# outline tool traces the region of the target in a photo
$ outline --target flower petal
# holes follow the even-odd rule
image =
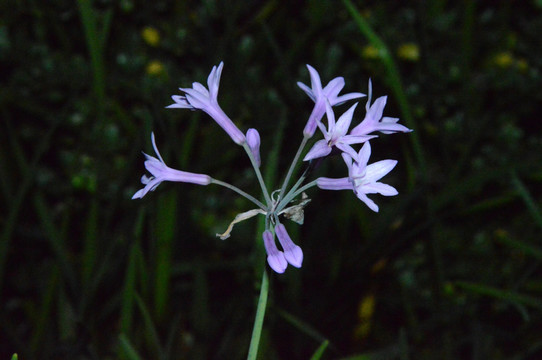
[[[387,96],[382,96],[375,100],[375,101],[371,106],[368,112],[367,113],[366,118],[370,118],[372,122],[378,122],[382,117],[383,111],[387,101]]]
[[[340,105],[349,100],[360,98],[366,96],[365,94],[357,92],[353,92],[355,93],[350,93],[337,97],[334,98],[333,101],[330,100],[333,106]]]
[[[373,182],[377,181],[390,172],[396,165],[398,161],[389,159],[387,160],[382,160],[371,164],[367,166],[366,171],[366,178],[367,182],[373,183]]]
[[[371,147],[369,142],[368,141],[364,143],[357,156],[357,157],[353,159],[360,165],[364,167],[366,166],[370,157],[371,153]]]
[[[332,149],[331,148],[328,144],[326,140],[322,139],[322,140],[317,141],[306,155],[303,160],[304,161],[308,161],[317,158],[324,157],[330,154]]]
[[[158,149],[156,144],[154,132],[151,132],[151,140],[153,147],[154,150],[156,154],[162,163],[165,163]]]
[[[308,64],[306,65],[309,71],[311,80],[311,86],[312,90],[317,97],[322,93],[322,88],[321,81],[320,77],[318,73],[311,65]]]
[[[297,85],[310,97],[313,102],[316,102],[316,98],[312,90],[306,85],[300,82],[297,82]]]
[[[347,133],[350,126],[355,109],[359,103],[355,103],[354,105],[349,108],[346,112],[341,115],[334,127],[333,130],[329,130],[333,133],[330,134],[332,139],[338,138],[343,136]]]
[[[320,189],[329,190],[354,190],[353,185],[348,177],[338,178],[331,178],[321,177],[316,180],[317,185]]]
[[[338,149],[349,155],[353,157],[357,156],[357,154],[355,150],[349,145],[345,143],[337,143],[336,146]]]
[[[284,256],[283,252],[278,250],[274,241],[273,234],[268,230],[264,230],[263,236],[264,246],[268,255],[267,260],[269,265],[275,272],[279,273],[283,273],[287,267],[288,264]]]
[[[175,103],[168,106],[165,107],[167,108],[183,108],[194,109],[194,108],[187,100],[185,96],[176,95],[172,95],[174,96],[171,96]]]
[[[394,196],[398,194],[398,191],[392,186],[380,182],[376,182],[374,183],[368,184],[363,186],[363,192],[367,194],[377,193],[382,195],[385,196]]]
[[[374,201],[367,197],[364,193],[359,192],[355,194],[357,195],[357,197],[366,204],[369,208],[375,212],[379,212],[379,208]]]
[[[301,267],[303,259],[303,253],[300,247],[293,242],[288,234],[284,225],[279,223],[275,227],[275,232],[283,249],[285,258],[292,266],[299,268]]]
[[[218,93],[221,74],[224,64],[225,63],[221,62],[218,67],[214,66],[209,76],[207,81],[208,85],[210,98],[216,101]]]
[[[328,124],[328,134],[334,129],[336,124],[335,117],[332,107],[327,99],[325,101],[325,105],[326,113]]]
[[[345,85],[345,81],[343,77],[338,77],[333,79],[332,79],[322,90],[325,96],[331,101],[331,99],[335,99],[339,93]]]

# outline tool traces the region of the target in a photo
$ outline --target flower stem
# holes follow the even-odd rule
[[[310,137],[304,136],[302,141],[292,162],[289,169],[285,179],[284,179],[279,196],[281,199],[285,191],[291,176],[292,176],[293,172],[301,154],[306,144]]]
[[[269,209],[272,205],[272,202],[268,191],[262,176],[261,172],[251,151],[247,143],[246,142],[242,145],[250,159],[252,165],[254,169],[261,188],[268,207]],[[266,207],[262,209],[266,210]]]
[[[266,308],[268,295],[268,278],[266,270],[264,268],[262,279],[260,292],[254,325],[249,349],[247,360],[254,360],[257,358],[257,354],[262,331]]]
[[[249,194],[240,189],[235,186],[225,182],[212,178],[211,183],[219,185],[227,188],[236,192],[242,196],[253,202],[255,204],[260,208],[265,211],[267,210],[266,206],[258,200]]]
[[[311,182],[306,184],[299,189],[295,191],[294,192],[295,188],[292,189],[279,204],[275,210],[275,213],[279,213],[287,204],[300,194],[306,190],[316,185],[317,184],[317,180],[315,180]]]

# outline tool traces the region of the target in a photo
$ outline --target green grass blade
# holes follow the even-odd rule
[[[509,290],[504,290],[479,284],[468,282],[459,281],[454,283],[457,286],[472,293],[488,296],[497,299],[505,301],[512,303],[516,303],[528,306],[539,309],[542,309],[542,299],[537,298],[526,295],[520,294],[516,292]]]
[[[183,139],[179,147],[179,152],[178,156],[179,160],[179,168],[183,169],[184,168],[188,167],[190,159],[192,158],[193,146],[197,136],[197,131],[201,122],[200,118],[201,114],[196,112],[193,117],[190,121],[187,129],[184,134]]]
[[[153,319],[147,307],[144,302],[139,295],[136,294],[135,299],[139,309],[143,317],[144,325],[145,323],[146,337],[151,344],[155,349],[156,357],[158,359],[164,359],[163,353],[164,354],[158,333],[154,324]]]
[[[316,330],[311,326],[302,320],[287,312],[281,309],[277,308],[276,307],[276,311],[279,315],[296,328],[307,335],[311,338],[317,341],[322,343],[327,341],[329,344],[329,340],[326,337]],[[333,345],[330,347],[333,348]]]
[[[90,55],[93,74],[93,91],[97,101],[97,107],[98,119],[103,121],[103,114],[105,106],[105,71],[104,52],[105,40],[108,34],[103,31],[98,31],[98,15],[93,11],[91,0],[78,0],[77,3],[83,26],[88,50]],[[108,30],[109,26],[107,24],[111,22],[110,16],[106,16],[106,26],[103,30]]]
[[[82,267],[82,272],[83,282],[88,285],[91,279],[97,260],[97,250],[98,246],[97,242],[98,216],[98,202],[96,198],[93,198],[91,202],[87,219],[83,252]]]
[[[133,244],[130,251],[124,283],[121,305],[121,333],[129,334],[132,327],[133,315],[133,307],[136,294],[137,269],[137,263],[142,254],[141,249],[138,244]]]
[[[171,287],[170,281],[172,264],[172,244],[175,232],[175,226],[177,219],[177,200],[176,191],[173,190],[164,196],[160,196],[158,201],[157,228],[156,235],[157,239],[156,250],[155,287],[154,296],[155,312],[159,320],[163,319],[166,313],[167,306],[167,302],[169,298],[169,291]]]
[[[329,340],[325,340],[319,347],[312,356],[311,359],[312,360],[320,360],[323,355],[329,344]]]
[[[119,345],[122,352],[126,359],[131,360],[143,360],[131,343],[127,336],[123,333],[119,335]]]
[[[541,229],[542,227],[542,214],[540,210],[535,201],[526,187],[523,183],[519,178],[515,172],[512,172],[511,175],[512,183],[516,190],[519,194],[523,200],[530,214]]]
[[[50,146],[52,137],[60,121],[56,121],[45,134],[36,148],[29,166],[27,160],[22,158],[22,152],[16,140],[16,134],[11,132],[8,134],[15,152],[21,154],[17,159],[20,167],[23,171],[24,178],[20,182],[19,189],[15,196],[13,201],[9,208],[9,212],[5,220],[3,228],[0,234],[0,295],[1,293],[8,251],[16,224],[25,199],[35,179],[35,171],[38,163],[41,159],[45,152]]]
[[[38,192],[34,197],[34,205],[41,224],[41,226],[46,236],[52,250],[59,265],[63,276],[72,289],[76,283],[75,272],[69,258],[66,246],[65,236],[55,224],[51,216],[51,211],[42,194]]]
[[[192,295],[193,299],[192,306],[192,321],[195,330],[200,334],[208,335],[208,329],[211,321],[211,317],[209,309],[209,289],[206,272],[202,266],[197,262],[193,268],[193,286]]]
[[[531,256],[540,261],[542,261],[542,248],[540,248],[512,238],[508,236],[497,236],[496,241],[500,242],[514,249],[521,251],[527,255]]]
[[[409,134],[409,138],[412,143],[415,156],[421,171],[422,178],[426,178],[426,164],[425,157],[417,129],[419,129],[413,115],[407,98],[404,90],[398,68],[387,46],[374,31],[369,24],[363,17],[353,3],[349,0],[343,0],[343,4],[348,11],[361,32],[373,46],[377,49],[387,71],[389,83],[395,96],[401,111],[406,126],[416,131]]]
[[[32,349],[32,353],[39,353],[40,344],[42,343],[44,334],[49,328],[52,321],[51,317],[55,296],[58,291],[58,287],[59,271],[57,267],[54,267],[51,272],[50,276],[47,283],[48,285],[41,299],[41,308],[36,322],[34,325],[34,332],[30,344],[30,348]]]

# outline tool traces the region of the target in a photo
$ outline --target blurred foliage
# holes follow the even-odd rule
[[[541,57],[542,1],[355,1],[165,1],[139,2],[130,0],[28,1],[8,0],[0,4],[0,112],[2,127],[0,133],[0,358],[8,358],[16,352],[21,359],[241,359],[246,357],[258,294],[257,283],[263,261],[261,238],[254,221],[237,225],[228,241],[219,241],[213,234],[222,232],[237,213],[250,209],[251,204],[223,188],[165,183],[142,201],[130,201],[143,171],[141,150],[151,153],[150,132],[154,131],[164,159],[174,168],[209,174],[257,195],[258,186],[245,155],[206,115],[198,112],[166,110],[171,95],[195,81],[204,82],[212,66],[225,61],[219,97],[221,105],[241,129],[257,128],[261,134],[263,168],[275,148],[278,171],[266,174],[276,188],[297,147],[312,104],[295,84],[310,81],[304,64],[314,65],[325,81],[344,75],[347,91],[367,91],[367,80],[372,77],[375,96],[389,95],[385,114],[408,120],[415,133],[375,139],[372,160],[399,159],[399,167],[385,179],[399,189],[399,196],[377,199],[382,211],[373,214],[349,192],[311,192],[304,225],[286,224],[292,236],[304,249],[305,261],[301,270],[290,268],[284,275],[270,274],[270,296],[259,354],[261,359],[530,359],[542,357],[541,211],[542,193]],[[345,169],[340,159],[328,159],[316,175],[343,176]]]

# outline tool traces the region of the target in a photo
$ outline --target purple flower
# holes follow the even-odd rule
[[[267,257],[267,261],[269,265],[275,272],[279,273],[283,273],[287,267],[288,263],[283,252],[278,249],[275,243],[273,235],[270,230],[264,230],[263,236],[264,246],[268,255]]]
[[[250,128],[247,132],[246,136],[247,142],[247,144],[249,147],[258,167],[261,165],[260,150],[260,136],[257,130],[252,128]]]
[[[217,100],[220,78],[224,63],[221,62],[218,67],[214,66],[207,79],[208,89],[204,87],[201,83],[194,82],[192,88],[180,88],[186,95],[173,95],[174,104],[167,106],[167,108],[187,108],[193,110],[197,109],[202,110],[212,117],[232,139],[232,140],[241,146],[245,141],[245,136],[236,126],[233,122],[224,112],[220,107]]]
[[[317,141],[304,158],[304,161],[306,161],[326,156],[331,153],[333,145],[342,151],[347,153],[355,157],[357,152],[349,145],[363,143],[375,136],[357,135],[346,135],[350,126],[353,114],[356,107],[357,103],[351,107],[336,121],[331,105],[326,100],[326,111],[328,123],[328,127],[327,131],[321,122],[317,123],[324,135],[324,139]]]
[[[296,83],[315,103],[313,110],[305,127],[303,133],[305,137],[312,137],[316,129],[317,125],[321,120],[326,110],[326,98],[332,106],[339,105],[349,100],[366,96],[361,93],[351,93],[340,96],[337,96],[345,84],[344,78],[340,77],[335,78],[328,83],[328,85],[322,88],[321,80],[317,71],[311,66],[307,64],[311,80],[311,88],[300,82]]]
[[[285,258],[288,263],[295,267],[300,268],[302,264],[303,258],[303,253],[300,247],[293,242],[288,234],[284,225],[279,223],[275,227],[275,232],[283,249]]]
[[[367,141],[363,146],[358,154],[353,158],[347,153],[342,154],[344,160],[348,168],[349,177],[336,179],[322,177],[317,179],[317,186],[322,189],[331,190],[344,190],[349,189],[353,190],[357,197],[361,200],[373,211],[378,212],[379,208],[372,200],[368,198],[367,194],[371,194],[378,193],[385,196],[392,196],[398,194],[397,190],[391,186],[377,181],[392,170],[398,162],[395,160],[384,160],[368,165],[367,165],[371,152],[370,144]]]
[[[133,195],[132,199],[143,198],[149,191],[153,191],[162,181],[171,181],[191,183],[202,185],[208,185],[211,181],[211,177],[207,175],[187,172],[182,171],[170,168],[166,165],[159,152],[156,145],[154,135],[152,132],[151,137],[154,150],[158,157],[158,159],[154,157],[144,153],[146,158],[145,165],[146,169],[153,175],[150,178],[145,175],[142,176],[141,181],[145,186]]]
[[[350,134],[353,135],[366,135],[375,131],[379,131],[385,134],[389,134],[397,132],[411,132],[412,130],[400,124],[398,124],[399,118],[382,117],[384,108],[387,100],[387,96],[378,97],[372,105],[370,105],[372,94],[372,84],[370,79],[369,84],[368,100],[366,106],[366,115],[364,119],[360,124],[353,128]]]

